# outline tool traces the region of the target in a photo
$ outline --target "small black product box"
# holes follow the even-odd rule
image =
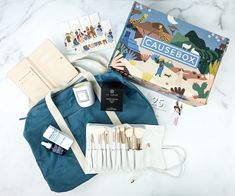
[[[121,83],[115,82],[104,82],[103,84],[102,82],[101,99],[101,110],[104,111],[122,111],[123,109],[123,87]]]

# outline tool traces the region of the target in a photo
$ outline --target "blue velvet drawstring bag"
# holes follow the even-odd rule
[[[53,153],[41,145],[41,141],[47,141],[42,135],[49,125],[59,129],[59,127],[49,111],[46,104],[45,99],[42,99],[38,104],[31,108],[27,115],[24,131],[24,136],[31,148],[37,163],[41,171],[51,190],[57,192],[61,192],[68,191],[78,186],[93,177],[95,175],[86,175],[84,173],[71,149],[70,149],[62,156]],[[77,103],[73,91],[72,86],[69,87],[54,94],[52,98],[74,136],[84,154],[85,154],[86,144],[86,123],[93,123],[112,124],[105,111],[100,111],[100,103],[97,96],[94,104],[92,106],[85,108],[80,107]],[[148,124],[157,125],[158,123],[151,105],[141,92],[130,82],[121,76],[119,73],[110,70],[104,74],[98,75],[95,77],[100,86],[102,82],[119,82],[123,84],[123,112],[115,112],[122,123],[139,124]]]

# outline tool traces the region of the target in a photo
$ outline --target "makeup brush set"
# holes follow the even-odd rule
[[[87,124],[86,130],[86,151],[87,169],[86,173],[100,173],[108,171],[116,171],[137,170],[149,167],[159,167],[163,161],[161,158],[163,156],[156,156],[161,154],[161,142],[160,138],[162,138],[164,131],[164,127],[160,126],[152,125],[134,125],[124,124],[116,126],[112,125],[96,124],[89,123],[91,124]]]

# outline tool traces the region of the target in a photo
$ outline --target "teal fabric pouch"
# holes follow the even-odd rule
[[[37,163],[41,171],[51,190],[57,192],[61,192],[68,191],[87,181],[95,175],[85,175],[71,149],[68,150],[65,155],[61,156],[51,152],[41,145],[41,141],[47,141],[42,135],[49,125],[59,128],[48,109],[44,99],[43,99],[29,111],[26,119],[24,131],[24,136],[29,144],[34,155]],[[85,155],[86,143],[86,123],[94,123],[111,124],[111,122],[105,111],[100,111],[100,103],[97,96],[94,104],[92,106],[85,108],[80,107],[77,103],[73,91],[72,86],[67,88],[56,93],[51,97],[61,113],[83,152]],[[122,123],[139,124],[149,124],[156,125],[158,123],[153,110],[150,104],[139,90],[130,82],[124,78],[118,73],[111,70],[104,74],[96,76],[97,82],[101,85],[102,82],[121,82],[123,85],[123,112],[116,112],[116,113]]]

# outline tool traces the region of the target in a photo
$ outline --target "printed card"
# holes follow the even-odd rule
[[[63,34],[64,38],[64,44],[67,49],[71,52],[73,52],[76,54],[91,52],[102,49],[113,47],[115,43],[112,30],[110,21],[109,20],[105,20],[101,21],[98,13],[95,13],[90,15],[81,17],[80,18],[71,20],[66,23],[61,24],[61,30]]]
[[[135,84],[139,90],[143,93],[150,103],[151,104],[154,111],[156,117],[158,121],[159,125],[172,125],[177,126],[179,120],[182,113],[183,107],[183,106],[182,102],[178,101],[177,101],[152,90],[145,88],[139,85]]]

